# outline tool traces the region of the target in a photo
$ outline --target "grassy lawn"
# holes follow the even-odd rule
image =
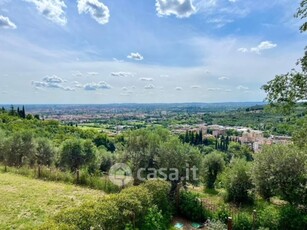
[[[40,180],[27,178],[19,175],[15,175],[7,173],[0,173],[0,229],[32,229],[44,222],[48,216],[52,216],[62,209],[65,208],[79,205],[82,202],[90,200],[94,200],[105,195],[101,191],[89,189],[63,183],[47,182]]]

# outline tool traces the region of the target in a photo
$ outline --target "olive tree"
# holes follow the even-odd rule
[[[264,148],[263,151],[256,156],[253,169],[253,180],[260,195],[267,199],[275,195],[279,196],[292,204],[302,204],[306,202],[307,190],[307,156],[306,151],[299,149],[293,145],[287,146],[278,145]]]

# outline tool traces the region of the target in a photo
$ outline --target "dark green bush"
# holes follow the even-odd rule
[[[196,194],[186,191],[182,191],[180,194],[179,213],[180,214],[189,219],[193,221],[197,221],[202,222],[206,220],[207,219],[207,215],[206,212],[199,199]]]
[[[301,210],[295,207],[290,205],[285,205],[287,206],[282,207],[280,211],[280,218],[279,225],[279,229],[284,230],[298,230],[307,229],[307,215],[306,211]]]

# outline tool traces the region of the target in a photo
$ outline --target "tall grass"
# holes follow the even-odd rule
[[[67,171],[63,171],[55,167],[51,167],[41,166],[40,169],[38,167],[32,168],[28,166],[23,166],[18,168],[16,167],[12,167],[0,165],[0,172],[5,173],[5,172],[22,175],[27,177],[32,178],[40,179],[48,181],[55,181],[62,182],[70,184],[75,184],[87,187],[94,189],[101,190],[107,193],[115,193],[120,191],[120,188],[112,183],[107,176],[91,175],[85,170],[80,170],[79,180],[77,182],[77,178],[76,174]]]

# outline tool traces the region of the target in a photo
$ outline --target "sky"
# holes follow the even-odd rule
[[[303,51],[306,44],[306,35],[299,33],[300,20],[293,17],[300,1],[292,0],[118,0],[0,0],[0,104],[52,104],[56,103],[73,104],[135,103],[228,102],[263,101],[266,94],[259,88],[277,75],[285,73],[296,67],[296,60],[303,56]]]

